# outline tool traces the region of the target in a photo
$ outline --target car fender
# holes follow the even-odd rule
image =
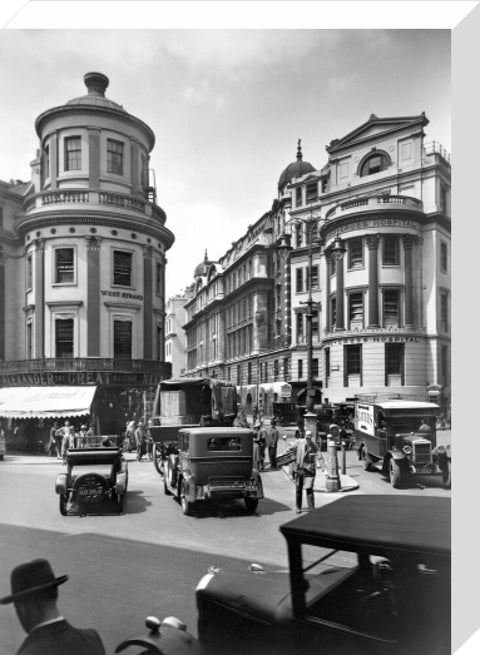
[[[55,490],[57,494],[61,494],[62,495],[67,493],[67,474],[65,473],[60,473],[62,474],[58,474],[56,479],[55,486]]]
[[[260,499],[264,497],[263,488],[263,484],[262,479],[258,471],[254,470],[252,472],[251,479],[257,487],[257,490],[256,497]]]
[[[115,490],[118,495],[122,495],[126,493],[127,487],[127,473],[125,472],[121,472],[116,475],[115,484]]]

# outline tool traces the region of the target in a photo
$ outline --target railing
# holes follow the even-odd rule
[[[112,371],[156,373],[164,368],[164,362],[154,360],[134,359],[94,358],[46,358],[42,359],[34,359],[0,362],[0,373],[21,373],[44,372],[56,371],[57,372],[69,372],[84,371],[95,372]]]
[[[44,207],[48,207],[62,205],[99,205],[125,209],[125,210],[138,212],[145,215],[153,217],[163,223],[165,222],[165,212],[158,206],[140,198],[127,194],[118,193],[97,189],[58,189],[54,190],[43,191],[32,196],[26,200],[25,209],[27,212]]]
[[[434,154],[438,154],[449,163],[451,163],[451,157],[449,152],[438,142],[432,141],[424,145],[424,154],[427,156]]]
[[[363,198],[356,198],[339,204],[329,210],[326,214],[326,218],[331,218],[337,214],[361,207],[367,208],[374,210],[377,205],[389,205],[402,206],[408,209],[422,210],[423,204],[421,200],[410,196],[396,195],[380,195],[378,196],[371,196]]]

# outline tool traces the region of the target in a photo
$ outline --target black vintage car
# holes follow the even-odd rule
[[[208,655],[228,655],[233,652],[255,655],[292,655],[319,653],[342,655],[450,655],[450,587],[451,565],[450,532],[450,502],[446,498],[381,495],[358,495],[342,498],[283,525],[280,529],[287,542],[290,569],[267,571],[254,565],[237,572],[222,571],[210,572],[197,585],[198,631],[200,641]]]
[[[263,488],[261,478],[254,466],[253,453],[253,433],[250,429],[222,427],[202,428],[193,427],[180,429],[178,433],[178,452],[170,454],[165,463],[164,478],[164,490],[166,495],[173,494],[180,500],[184,515],[193,515],[200,502],[240,498],[244,500],[247,511],[251,513],[255,512],[259,501],[263,496]]]
[[[128,465],[119,447],[95,447],[93,448],[69,449],[66,456],[67,470],[57,475],[55,487],[55,491],[59,496],[59,509],[61,514],[65,516],[71,511],[80,509],[83,513],[88,510],[97,512],[102,503],[109,501],[114,503],[119,513],[123,511],[125,497],[127,492],[128,480]]]

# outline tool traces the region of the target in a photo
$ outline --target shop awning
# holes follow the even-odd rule
[[[51,418],[89,415],[96,388],[96,386],[51,386],[49,387],[9,387],[0,389],[0,417],[21,419],[36,418]]]

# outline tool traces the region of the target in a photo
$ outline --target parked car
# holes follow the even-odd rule
[[[183,513],[187,515],[194,515],[197,503],[207,500],[220,500],[238,498],[243,498],[248,512],[252,513],[256,511],[259,501],[263,496],[263,488],[260,475],[254,467],[253,452],[253,431],[242,428],[205,428],[191,427],[178,430],[178,452],[170,454],[165,462],[164,481],[165,495],[173,494],[180,500]]]
[[[62,515],[67,515],[71,509],[80,506],[91,509],[98,508],[99,504],[105,501],[115,502],[119,513],[123,511],[128,482],[128,465],[123,456],[121,449],[116,447],[69,449],[66,456],[67,471],[57,475],[55,487],[55,491],[59,496],[59,510]]]
[[[200,580],[196,590],[199,640],[209,655],[229,655],[232,651],[254,655],[297,655],[302,652],[347,655],[450,655],[450,581],[451,577],[450,502],[447,498],[385,495],[360,495],[341,498],[279,527],[288,544],[289,571],[275,566],[270,572],[255,563],[241,571],[226,571],[213,568]]]

